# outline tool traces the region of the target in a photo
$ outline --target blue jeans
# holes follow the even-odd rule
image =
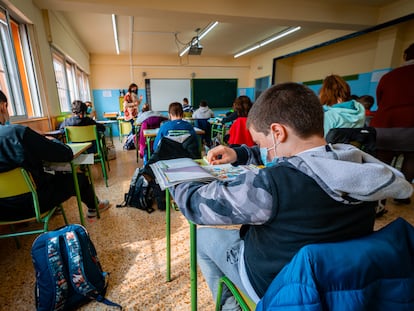
[[[197,248],[198,264],[213,295],[214,300],[216,300],[219,279],[223,276],[227,276],[238,288],[246,293],[239,275],[239,252],[241,243],[243,243],[239,236],[239,230],[231,230],[216,228],[204,227],[197,230]],[[231,294],[224,285],[222,299],[222,305],[231,295]],[[225,302],[227,307],[229,302]],[[234,310],[239,310],[236,306]],[[224,306],[222,310],[225,310]]]

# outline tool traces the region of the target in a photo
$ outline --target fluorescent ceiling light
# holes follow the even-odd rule
[[[250,52],[266,45],[279,39],[288,35],[301,29],[301,28],[302,27],[299,26],[295,27],[291,27],[283,31],[278,33],[271,37],[262,41],[257,44],[238,53],[234,55],[234,58],[236,58],[246,54]]]
[[[216,22],[212,22],[197,35],[198,39],[198,42],[208,34],[212,29],[218,25],[218,21],[214,21]],[[180,52],[179,56],[181,57],[186,53],[187,53],[191,46],[191,43],[194,41],[192,40],[191,40],[184,49]]]
[[[117,55],[121,54],[120,53],[119,46],[118,33],[117,26],[116,15],[114,14],[112,14],[112,23],[114,35],[115,44]]]

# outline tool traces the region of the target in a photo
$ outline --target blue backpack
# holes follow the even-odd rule
[[[57,230],[44,233],[37,237],[32,245],[31,254],[36,274],[35,294],[36,308],[39,311],[59,310],[72,310],[81,305],[95,299],[108,305],[117,307],[122,309],[121,306],[106,299],[105,296],[107,285],[107,273],[103,272],[97,256],[96,250],[85,228],[81,225],[73,224],[61,228]]]

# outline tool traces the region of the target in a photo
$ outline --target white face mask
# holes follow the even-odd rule
[[[261,159],[263,163],[267,168],[276,164],[278,160],[278,158],[277,156],[273,157],[271,161],[266,160],[268,159],[268,152],[273,149],[274,149],[276,156],[276,150],[276,148],[279,143],[280,142],[276,142],[274,137],[272,133],[273,146],[268,148],[263,147],[261,148],[260,149],[260,153]]]

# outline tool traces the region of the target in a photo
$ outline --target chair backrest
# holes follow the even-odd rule
[[[329,131],[326,136],[326,141],[329,143],[340,143],[351,144],[364,151],[370,154],[375,156],[376,152],[376,129],[372,127],[365,127],[361,128],[334,128]]]
[[[240,145],[245,144],[250,147],[254,145],[255,145],[250,133],[247,128],[246,124],[247,120],[247,117],[238,117],[233,123],[229,129],[229,133],[230,137],[229,138],[228,143],[234,145]]]
[[[289,264],[285,266],[275,278],[260,301],[256,310],[278,310],[289,305],[291,309],[314,310],[414,310],[414,227],[403,219],[399,218],[380,230],[361,238],[340,242],[315,244],[304,246],[295,256]]]
[[[67,142],[84,142],[97,141],[98,139],[98,135],[96,127],[96,125],[88,125],[86,126],[67,126],[65,127],[65,131]]]
[[[28,173],[24,169],[19,167],[9,171],[0,173],[0,198],[5,198],[19,195],[30,192],[35,191],[34,185]]]
[[[19,167],[12,170],[5,172],[0,173],[0,198],[5,198],[12,197],[28,193],[31,193],[32,198],[33,202],[33,206],[35,210],[35,215],[37,220],[40,221],[41,214],[40,213],[40,208],[37,194],[35,185],[30,174],[23,168]]]

